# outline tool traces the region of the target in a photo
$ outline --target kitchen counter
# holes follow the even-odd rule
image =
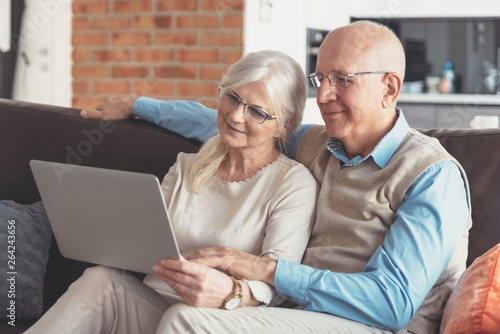
[[[500,95],[474,94],[436,94],[417,93],[413,94],[399,94],[398,102],[402,104],[442,104],[457,105],[455,104],[477,106],[475,105],[496,106],[500,106]]]
[[[493,115],[500,116],[500,95],[468,94],[401,94],[398,99],[398,106],[401,107],[410,125],[415,128],[421,128],[425,129],[442,127],[449,128],[469,128],[473,118],[478,115]]]

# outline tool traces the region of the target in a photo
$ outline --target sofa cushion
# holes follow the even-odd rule
[[[2,246],[0,258],[0,269],[2,276],[0,283],[0,304],[2,312],[2,321],[12,322],[15,324],[17,320],[28,317],[36,317],[41,315],[43,311],[43,288],[44,277],[48,260],[52,231],[44,208],[41,202],[23,205],[10,201],[0,201],[0,238]]]
[[[444,311],[440,333],[446,334],[449,333],[491,333],[496,334],[500,332],[500,244],[497,245],[474,261],[472,265],[464,272],[457,285],[451,294]]]

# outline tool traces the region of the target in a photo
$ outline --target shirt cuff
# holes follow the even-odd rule
[[[145,97],[139,97],[134,101],[133,108],[133,114],[138,117],[145,120],[152,122],[156,121],[155,120],[153,116],[153,113],[149,112],[148,113],[148,108],[151,108],[155,100]]]
[[[274,301],[274,299],[278,298],[280,299],[275,289],[271,286],[261,281],[245,280],[241,280],[247,283],[250,290],[254,298],[263,304],[268,305]]]
[[[282,297],[292,301],[299,305],[304,306],[306,303],[308,288],[310,277],[314,269],[308,266],[289,261],[282,259],[278,259],[274,280],[275,280],[275,287],[277,291]]]

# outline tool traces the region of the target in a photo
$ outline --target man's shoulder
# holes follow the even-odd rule
[[[323,125],[315,125],[308,129],[302,138],[299,144],[295,158],[295,159],[303,164],[317,177],[324,172],[323,166],[328,163],[329,159],[333,156],[326,148],[326,144],[329,137],[326,133],[326,127]]]
[[[423,134],[417,130],[410,128],[399,146],[389,160],[388,165],[399,164],[407,164],[414,167],[411,168],[415,171],[420,168],[426,169],[432,165],[440,161],[449,160],[456,162],[454,158],[450,155],[437,139]]]
[[[327,140],[329,138],[326,132],[326,125],[314,125],[309,128],[303,136],[299,144],[297,155],[301,152],[308,151],[312,150],[315,151],[319,148],[324,148]]]
[[[408,131],[406,136],[401,145],[412,151],[417,149],[431,155],[443,155],[447,157],[451,158],[451,156],[441,144],[438,139],[428,136],[415,129],[411,128]]]
[[[328,137],[326,133],[326,126],[324,125],[314,125],[310,127],[304,135],[304,137],[307,136],[324,136]]]

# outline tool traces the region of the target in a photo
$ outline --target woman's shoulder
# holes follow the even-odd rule
[[[308,169],[301,163],[291,158],[290,158],[283,154],[280,154],[279,158],[277,160],[278,164],[282,166],[282,168],[291,169],[301,170],[305,170],[308,171]]]
[[[176,158],[176,163],[179,169],[180,168],[188,168],[190,169],[193,165],[195,161],[197,154],[198,153],[191,153],[179,152]]]
[[[278,201],[284,198],[292,198],[296,199],[300,198],[300,201],[307,201],[304,199],[315,201],[319,187],[318,183],[310,171],[302,164],[282,154],[277,160],[275,164],[276,168],[272,168],[272,171],[266,176],[267,184],[267,189],[274,189],[275,197]]]
[[[315,180],[312,174],[307,167],[306,167],[301,163],[282,154],[281,154],[278,160],[278,164],[280,168],[282,174],[286,174],[283,176],[297,178],[297,182],[300,178],[307,182],[311,180]]]
[[[176,157],[177,162],[187,162],[194,161],[197,155],[197,153],[191,153],[179,152],[177,155],[177,159]]]

